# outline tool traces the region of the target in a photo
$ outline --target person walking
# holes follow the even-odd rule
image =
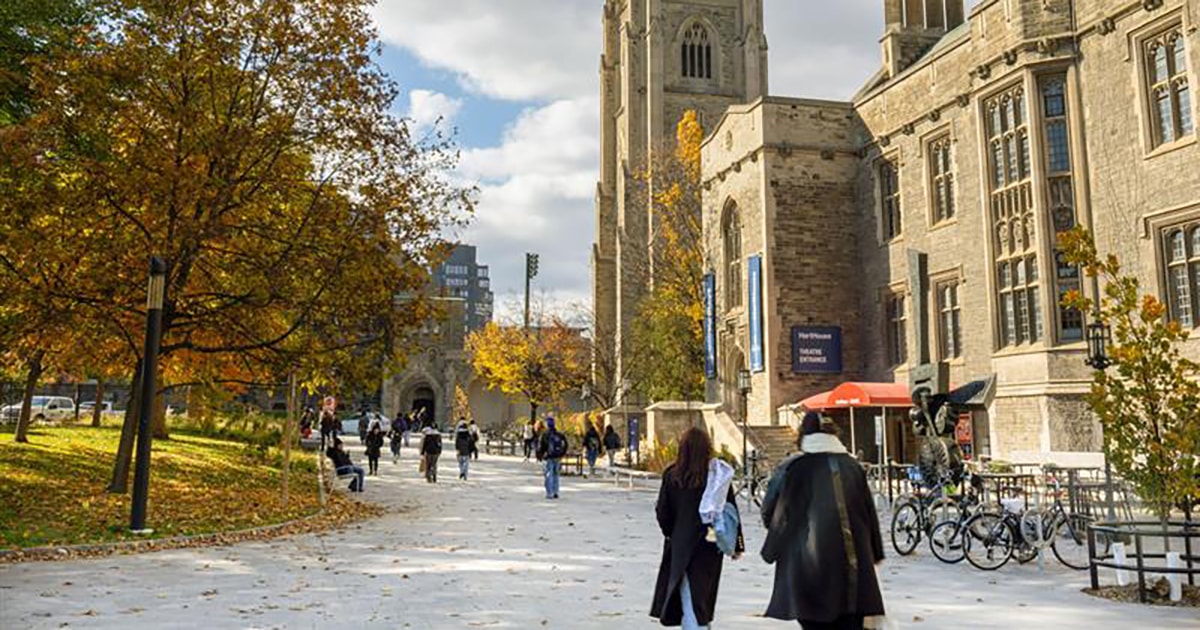
[[[555,418],[547,417],[545,423],[546,429],[540,438],[537,450],[537,459],[543,463],[544,482],[547,499],[558,499],[560,487],[560,470],[561,458],[567,454],[568,444],[566,436],[556,429]]]
[[[656,517],[665,541],[650,614],[665,626],[681,626],[686,630],[708,628],[714,618],[724,555],[715,540],[708,540],[700,509],[710,484],[710,463],[714,456],[711,439],[705,431],[690,427],[680,436],[678,457],[664,470],[656,507]],[[731,556],[738,559],[744,550],[744,539],[738,522]],[[725,503],[736,506],[732,489],[727,487],[728,480],[713,479],[713,485],[718,488],[721,481],[725,483]]]
[[[328,409],[323,409],[320,416],[320,421],[321,445],[322,449],[333,446],[334,444],[336,422],[335,417],[332,411]]]
[[[326,449],[326,455],[332,461],[336,476],[354,474],[356,478],[351,481],[349,488],[351,492],[363,492],[365,484],[365,474],[362,467],[353,464],[349,454],[345,450],[342,441],[336,437],[332,437],[331,445]]]
[[[835,434],[835,427],[811,411],[801,422],[800,454],[781,462],[770,480],[761,511],[767,533],[762,552],[765,561],[775,564],[774,587],[766,617],[799,622],[804,630],[861,630],[867,617],[884,615],[883,600],[875,567],[884,557],[882,537],[874,503],[863,467],[851,456]]]
[[[365,444],[366,435],[369,427],[369,415],[366,409],[362,409],[359,414],[357,426],[358,433],[360,438],[360,442]]]
[[[393,459],[393,464],[397,463],[400,457],[402,441],[406,439],[407,427],[406,421],[403,414],[398,413],[386,435],[389,439],[389,444]]]
[[[585,435],[583,439],[586,459],[589,467],[589,477],[595,477],[595,465],[602,446],[601,436],[593,423],[587,419]]]
[[[615,466],[615,456],[622,446],[621,440],[611,424],[606,427],[603,440],[603,444],[607,454],[608,460],[608,464],[610,468]]]
[[[437,483],[437,470],[438,460],[443,450],[441,433],[437,431],[432,425],[425,427],[423,431],[423,437],[421,445],[421,453],[426,481],[430,483]]]
[[[535,440],[535,430],[534,421],[532,420],[526,423],[523,429],[524,461],[528,461],[534,452]]]
[[[310,407],[306,407],[303,412],[299,422],[299,427],[301,438],[308,438],[311,436],[314,419],[314,410]]]
[[[459,480],[467,480],[473,441],[469,426],[466,421],[460,418],[455,431],[455,447],[459,471]]]
[[[380,423],[372,422],[364,440],[366,447],[365,453],[368,459],[369,475],[378,475],[378,465],[384,441],[384,435]]]
[[[474,419],[471,419],[468,424],[471,441],[471,456],[477,461],[479,457],[479,451],[478,444],[480,440],[480,431]]]

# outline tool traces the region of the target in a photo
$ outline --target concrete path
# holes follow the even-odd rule
[[[379,477],[368,478],[366,498],[394,508],[387,516],[343,531],[212,549],[183,550],[59,563],[34,563],[0,567],[0,628],[521,628],[655,628],[647,614],[662,546],[653,515],[655,487],[630,491],[608,482],[564,479],[561,501],[545,502],[536,464],[486,456],[474,464],[471,481],[458,482],[451,452],[442,458],[441,483],[431,487],[419,478],[410,450],[396,467],[384,460]],[[968,565],[944,566],[922,550],[913,558],[890,558],[882,568],[891,615],[904,628],[1009,628],[1102,629],[1200,628],[1200,611],[1151,608],[1105,602],[1080,594],[1087,575],[1068,571],[1051,562],[1043,575],[1033,566],[1010,566],[996,573],[980,573]],[[715,628],[781,628],[797,626],[759,618],[771,589],[772,569],[757,558],[762,528],[748,523],[746,535],[752,551],[743,561],[726,563]]]

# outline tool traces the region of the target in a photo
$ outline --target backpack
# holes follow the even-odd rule
[[[559,459],[566,455],[568,450],[567,440],[563,434],[557,431],[553,431],[548,434],[547,439],[547,459]]]
[[[432,433],[425,439],[429,440],[428,447],[426,450],[428,454],[439,455],[442,453],[442,442],[441,435],[437,433]]]

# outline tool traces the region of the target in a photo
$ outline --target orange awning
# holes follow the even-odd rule
[[[830,395],[834,392],[830,390],[808,397],[801,401],[798,405],[809,411],[821,411],[831,407],[830,400]]]
[[[848,382],[840,385],[827,395],[829,404],[825,408],[893,407],[900,407],[907,408],[912,406],[912,397],[907,385],[900,383],[870,383]]]

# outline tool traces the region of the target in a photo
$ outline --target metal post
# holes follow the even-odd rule
[[[743,469],[743,481],[749,480],[748,443],[748,395],[743,391],[741,396],[742,400],[742,407],[741,411],[742,419],[743,447],[743,455],[742,459]]]
[[[130,530],[135,533],[152,533],[145,525],[149,482],[152,433],[151,423],[157,386],[157,362],[162,332],[162,311],[164,302],[166,266],[162,259],[155,257],[151,259],[147,306],[147,323],[144,345],[136,453],[136,463],[132,501]]]

